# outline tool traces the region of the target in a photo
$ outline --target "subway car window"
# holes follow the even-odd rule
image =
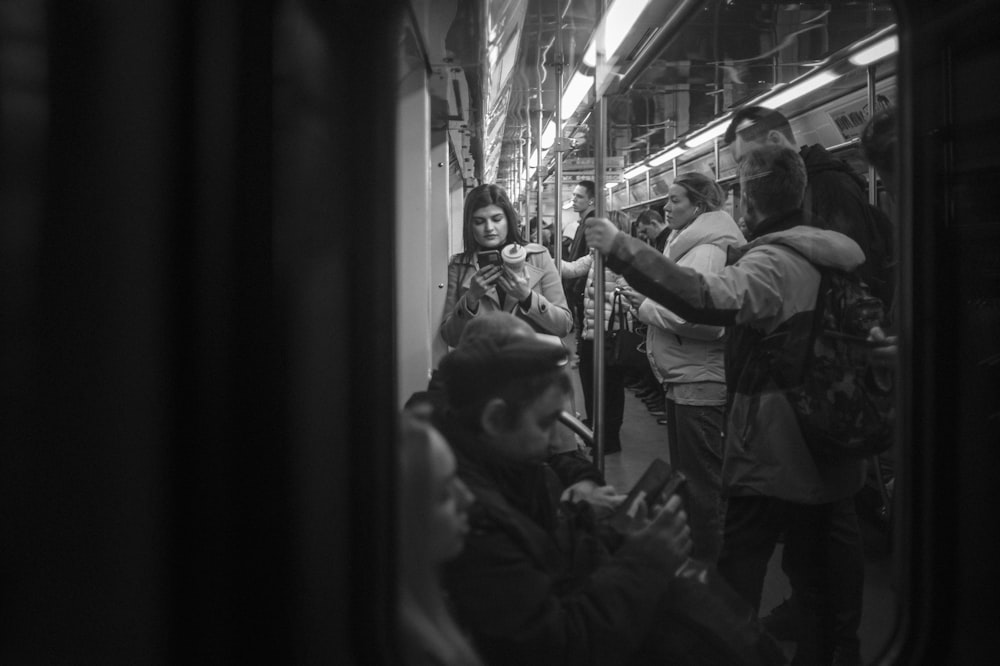
[[[919,628],[930,620],[915,610],[924,574],[912,540],[926,533],[926,469],[912,396],[926,389],[913,325],[931,296],[912,293],[922,244],[942,229],[914,231],[909,160],[923,70],[901,68],[922,16],[895,2],[774,2],[755,0],[596,3],[526,0],[519,2],[412,3],[413,19],[402,31],[397,130],[397,197],[408,204],[396,222],[407,251],[397,258],[398,399],[428,413],[456,452],[458,477],[468,482],[473,496],[465,550],[438,564],[435,582],[450,601],[448,615],[485,663],[530,663],[529,654],[576,655],[557,619],[528,626],[546,608],[557,608],[585,641],[631,664],[676,650],[727,663],[933,663]],[[621,544],[600,544],[603,561],[562,568],[537,561],[495,533],[501,497],[504,519],[558,531],[518,504],[518,489],[482,481],[491,468],[452,427],[455,413],[467,408],[454,366],[470,360],[463,346],[490,337],[500,358],[509,328],[556,338],[566,352],[566,411],[583,428],[553,440],[553,449],[579,456],[609,493],[590,505],[615,504],[658,459],[688,477],[681,497],[693,541],[689,553],[719,585],[701,590],[716,600],[727,594],[752,612],[741,638],[698,625],[699,601],[649,617],[686,624],[713,646],[700,652],[664,630],[606,636],[592,613],[615,614],[602,593],[548,588],[531,601],[488,583],[512,557],[543,586],[567,579],[580,588],[614,568]],[[539,276],[554,265],[561,292],[557,303],[541,286],[521,289],[515,277],[534,275],[505,255],[534,257]],[[763,253],[778,254],[767,294],[785,305],[755,309]],[[571,331],[562,330],[531,309],[538,302],[570,311]],[[617,328],[629,329],[641,347],[633,365],[619,357]],[[834,332],[863,301],[871,316],[854,333]],[[793,352],[796,315],[780,308],[811,312],[798,352]],[[576,504],[565,493],[548,518],[571,522]],[[484,374],[476,390],[486,394],[504,379]],[[639,604],[642,595],[620,582],[614,592]],[[605,621],[615,627],[636,620],[624,611]],[[500,250],[499,269],[489,267],[488,250]],[[605,245],[592,227],[615,237]],[[742,646],[744,662],[725,652]],[[691,267],[702,279],[672,272]],[[620,321],[610,303],[620,293]],[[555,453],[544,462],[560,473]],[[427,213],[415,222],[412,205]]]
[[[323,664],[862,664],[927,666],[994,663],[1000,602],[996,509],[1000,454],[1000,226],[995,215],[1000,146],[993,82],[1000,67],[1000,3],[989,0],[421,0],[115,3],[6,0],[0,13],[0,664],[318,663]]]

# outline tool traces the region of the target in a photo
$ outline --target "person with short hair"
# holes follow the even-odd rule
[[[466,324],[481,313],[505,310],[524,320],[536,331],[561,337],[571,332],[572,320],[559,274],[545,247],[535,243],[525,243],[519,232],[520,220],[504,189],[494,184],[483,184],[471,190],[465,200],[463,216],[463,251],[451,257],[448,268],[448,288],[439,332],[442,338],[449,346],[455,346]],[[501,264],[479,266],[477,253],[484,250],[506,251]]]
[[[688,321],[729,327],[725,351],[727,393],[723,487],[728,499],[719,571],[754,608],[759,608],[767,566],[780,534],[785,533],[785,548],[795,549],[804,559],[795,570],[799,602],[816,623],[799,636],[795,664],[853,664],[859,662],[858,642],[843,633],[845,621],[835,614],[863,593],[864,558],[853,498],[864,482],[866,460],[814,458],[784,391],[802,372],[820,284],[820,267],[852,271],[865,260],[859,244],[843,234],[816,226],[801,206],[807,178],[805,164],[794,148],[771,144],[749,150],[739,164],[739,178],[752,242],[731,252],[730,263],[717,274],[696,272],[618,231],[608,220],[596,219],[587,223],[587,243],[605,254],[612,269],[620,271],[635,289]],[[833,531],[843,531],[839,539],[830,539]]]
[[[637,237],[645,240],[658,250],[662,252],[665,246],[670,233],[670,229],[662,217],[657,211],[650,209],[646,209],[639,213],[636,219],[637,231]]]
[[[568,353],[560,343],[535,337],[476,337],[466,340],[440,362],[448,406],[436,421],[454,448],[458,461],[458,473],[478,499],[470,511],[470,532],[463,553],[445,567],[444,582],[459,622],[468,629],[486,663],[532,666],[559,663],[645,664],[667,626],[655,619],[677,569],[691,551],[690,533],[679,497],[674,495],[662,506],[649,508],[648,520],[639,513],[640,528],[626,537],[600,528],[600,517],[608,512],[585,502],[559,502],[564,486],[546,462],[555,445],[559,415],[573,386],[567,373]]]
[[[616,290],[627,287],[627,283],[617,274],[604,267],[604,294],[596,295],[594,287],[594,256],[587,252],[577,261],[563,261],[560,267],[561,275],[565,278],[573,278],[584,281],[581,329],[577,343],[578,369],[584,396],[588,425],[594,423],[595,398],[594,393],[594,348],[596,315],[598,307],[603,307],[603,325],[606,330],[619,325],[611,320],[611,310]],[[624,418],[625,396],[625,372],[623,368],[606,364],[604,369],[605,421],[605,454],[614,454],[622,452],[622,444],[620,434]],[[615,217],[620,229],[626,222],[626,218]]]
[[[856,241],[865,255],[865,260],[856,272],[885,304],[891,300],[893,287],[891,248],[891,230],[884,219],[876,214],[868,202],[865,183],[845,161],[833,157],[824,146],[816,143],[799,148],[789,120],[779,111],[759,106],[746,106],[735,111],[724,135],[723,144],[728,146],[735,161],[739,163],[747,152],[767,144],[781,145],[797,150],[805,163],[808,177],[803,207],[815,215],[813,223],[820,223],[826,228],[841,232]]]
[[[563,424],[559,424],[555,433],[552,452],[545,462],[556,474],[565,488],[562,499],[585,500],[596,505],[612,507],[622,498],[615,488],[607,484],[604,475],[585,454],[574,433]],[[471,320],[463,331],[455,349],[464,349],[470,341],[485,338],[500,346],[506,345],[515,340],[524,338],[547,337],[535,332],[525,321],[505,312],[488,312]],[[422,414],[431,420],[444,413],[447,403],[441,369],[437,368],[432,373],[427,390],[414,393],[406,402],[405,406],[408,410]],[[564,408],[572,413],[572,401],[568,395]]]
[[[591,180],[582,180],[572,189],[572,208],[578,215],[578,219],[568,222],[563,228],[563,236],[562,263],[574,262],[586,255],[588,251],[584,238],[583,222],[595,214],[596,184]],[[575,336],[578,348],[577,353],[579,358],[579,346],[582,340],[584,316],[584,292],[587,280],[580,277],[567,279],[563,275],[563,286],[567,301],[573,317]]]

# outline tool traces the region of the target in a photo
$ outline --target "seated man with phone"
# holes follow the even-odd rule
[[[690,532],[679,496],[671,495],[663,504],[655,496],[666,480],[653,474],[651,487],[637,490],[626,506],[627,530],[615,530],[606,507],[596,511],[589,502],[560,502],[564,486],[546,462],[556,447],[567,397],[571,392],[567,350],[556,341],[543,338],[478,336],[467,339],[441,361],[439,372],[445,391],[445,408],[435,411],[434,420],[457,454],[459,476],[477,498],[469,513],[470,531],[464,552],[445,567],[444,580],[459,623],[470,633],[485,662],[498,664],[605,663],[637,664],[678,657],[679,647],[667,644],[669,618],[661,612],[675,574],[691,550]]]

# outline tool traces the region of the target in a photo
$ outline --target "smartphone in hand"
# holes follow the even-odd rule
[[[501,266],[502,262],[501,255],[499,250],[487,250],[483,251],[477,252],[477,261],[480,269],[490,266]]]
[[[634,521],[639,510],[640,504],[644,501],[648,509],[659,502],[667,499],[676,492],[686,480],[683,474],[672,469],[670,465],[661,459],[655,458],[641,477],[609,519],[611,526],[621,532],[627,532],[634,528]]]

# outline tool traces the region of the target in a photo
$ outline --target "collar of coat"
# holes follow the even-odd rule
[[[796,209],[765,220],[757,227],[750,242],[740,247],[730,246],[727,250],[727,266],[737,262],[753,248],[764,245],[784,245],[817,266],[846,271],[856,270],[858,266],[864,262],[864,254],[858,244],[847,236],[836,231],[824,229],[815,223],[821,220],[806,211]]]
[[[675,261],[679,259],[694,247],[707,244],[714,244],[724,249],[733,245],[742,245],[744,241],[743,236],[735,222],[729,214],[723,211],[711,211],[702,214],[681,230],[672,232],[668,240],[664,251],[668,257]]]

